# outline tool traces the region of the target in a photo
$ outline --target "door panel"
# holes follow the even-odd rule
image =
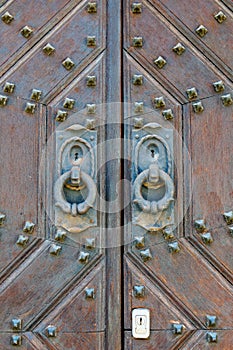
[[[197,89],[197,96],[188,97],[189,99],[202,98],[213,95],[214,89],[212,84],[217,81],[225,79],[211,63],[207,61],[200,51],[197,51],[187,39],[178,32],[176,28],[163,17],[157,10],[150,6],[147,1],[142,2],[142,14],[133,14],[131,8],[131,1],[127,1],[125,8],[127,16],[125,16],[125,36],[124,47],[134,58],[140,61],[141,65],[150,71],[152,75],[156,77],[159,81],[162,80],[165,85],[167,90],[173,92],[181,102],[187,101],[187,90],[193,87]],[[173,51],[174,47],[180,42],[185,51],[179,51],[180,55]],[[133,42],[135,37],[142,37],[142,48]],[[232,83],[226,78],[226,86],[232,87]],[[161,56],[161,61],[155,62]]]
[[[78,138],[81,133],[74,128],[79,124],[84,134],[95,134],[95,141],[91,136],[89,141],[94,147],[97,142],[104,142],[106,133],[104,122],[100,122],[102,129],[97,131],[98,120],[104,116],[101,109],[91,110],[90,106],[106,102],[105,80],[105,61],[106,5],[104,0],[97,4],[97,11],[91,11],[88,1],[51,2],[48,7],[45,1],[39,11],[47,11],[43,23],[36,13],[37,5],[27,9],[37,21],[25,23],[35,27],[40,21],[40,30],[36,28],[31,37],[26,39],[17,33],[14,23],[19,26],[17,15],[9,26],[2,21],[1,27],[12,28],[12,37],[9,41],[15,52],[7,53],[8,60],[2,70],[1,131],[2,174],[1,179],[1,233],[0,239],[1,251],[1,309],[0,326],[1,332],[0,349],[7,349],[17,345],[21,348],[34,349],[76,349],[80,346],[84,349],[103,349],[105,341],[106,260],[104,252],[100,247],[103,242],[101,228],[106,219],[104,211],[97,215],[96,227],[85,230],[84,234],[71,237],[68,232],[54,226],[54,216],[55,206],[54,189],[59,161],[56,152],[56,136],[55,128],[62,125],[75,112],[84,111],[70,124],[72,136]],[[104,191],[104,180],[102,174],[98,174],[98,190],[101,196]],[[104,151],[95,156],[95,163],[104,164]],[[23,43],[19,41],[16,50],[14,44],[14,34],[23,38]],[[87,42],[87,36],[95,37],[97,44],[91,46]],[[62,63],[68,56],[75,63],[65,67]],[[4,39],[7,45],[0,48],[4,58],[9,42]],[[25,18],[27,11],[21,7],[20,17]],[[8,2],[9,10],[13,11],[14,2]],[[48,51],[42,50],[47,45]]]
[[[50,30],[53,25],[57,23],[64,16],[64,12],[62,9],[66,6],[66,12],[72,9],[71,3],[75,3],[67,0],[59,0],[55,3],[50,1],[46,3],[42,0],[40,1],[31,1],[30,3],[18,1],[8,1],[5,5],[1,7],[1,18],[3,15],[1,26],[1,34],[2,42],[5,42],[4,48],[1,52],[1,58],[0,60],[1,64],[5,63],[5,66],[9,66],[9,62],[5,62],[10,59],[11,63],[16,58],[22,56],[26,50],[41,38],[44,34]],[[20,31],[26,26],[28,26],[32,32],[26,32],[27,38]],[[5,16],[7,12],[9,16]]]
[[[87,12],[87,1],[86,1],[77,6],[60,21],[58,25],[44,38],[40,42],[36,47],[31,50],[29,55],[22,58],[17,64],[17,69],[9,70],[1,81],[3,82],[8,81],[14,82],[18,96],[30,98],[32,93],[32,89],[36,89],[41,91],[41,96],[37,99],[44,102],[48,99],[48,94],[55,88],[56,91],[62,88],[70,82],[70,76],[73,80],[75,74],[85,67],[99,53],[105,48],[105,36],[102,34],[106,32],[104,9],[104,0],[103,5],[99,4],[98,9],[98,15]],[[43,50],[49,43],[55,50],[49,54]],[[93,43],[88,43],[88,37],[93,37]],[[79,33],[78,37],[72,33]],[[85,24],[88,22],[88,30]]]
[[[35,237],[40,237],[43,231],[43,218],[41,218],[40,201],[40,186],[38,176],[41,157],[41,150],[45,142],[45,106],[38,106],[33,117],[24,111],[26,104],[25,100],[13,97],[9,94],[4,94],[2,98],[7,99],[7,103],[1,110],[1,157],[2,161],[1,178],[1,212],[4,214],[5,218],[1,227],[1,258],[0,262],[1,270],[1,279],[4,278],[27,257],[29,253],[34,251],[39,242]],[[32,223],[31,234],[27,235],[27,231],[26,222]],[[20,235],[27,236],[28,241],[26,245],[24,242],[19,242]]]
[[[30,350],[123,349],[218,349],[229,350],[233,341],[232,266],[232,117],[232,6],[229,0],[197,2],[191,5],[167,0],[117,1],[89,0],[27,1],[0,1],[0,11],[2,18],[0,25],[2,43],[0,49],[1,75],[0,113],[1,117],[0,140],[1,163],[0,210],[0,349],[8,350],[15,346]],[[150,335],[148,339],[137,339],[132,336],[132,309],[145,308],[150,310]],[[118,187],[122,178],[129,180],[132,188]],[[117,202],[117,212],[111,212],[111,201]],[[195,29],[202,24],[209,30],[202,29],[198,34]],[[121,211],[123,201],[130,204]]]
[[[205,319],[206,315],[216,315],[218,318],[218,328],[232,328],[232,319],[228,316],[232,314],[232,287],[194,250],[184,239],[180,239],[179,243],[180,251],[175,254],[169,253],[168,244],[153,245],[153,239],[150,234],[149,245],[152,257],[149,261],[145,263],[145,267],[141,267],[144,271],[148,271],[148,274],[152,275],[156,282],[160,284],[162,288],[168,289],[170,293],[173,293],[174,303],[181,301],[180,307],[184,308],[186,312],[190,313],[190,317],[203,327],[205,323]],[[133,246],[133,255],[137,257],[137,262],[140,266],[143,265],[139,250]]]
[[[11,321],[15,314],[16,316],[23,320],[22,330],[28,329],[35,321],[35,316],[40,317],[41,313],[45,313],[55,302],[59,295],[63,294],[70,284],[74,283],[75,277],[79,274],[81,270],[88,270],[81,262],[77,262],[79,257],[80,251],[77,247],[71,247],[67,245],[55,245],[61,248],[61,253],[53,253],[54,244],[46,241],[37,251],[37,254],[29,258],[21,265],[19,269],[14,272],[14,281],[9,277],[2,286],[1,297],[2,309],[1,316],[1,328],[6,330],[12,330]],[[90,252],[90,260],[96,260],[94,252]],[[3,302],[7,299],[7,303]]]
[[[191,221],[187,227],[186,235],[202,254],[211,261],[212,264],[232,282],[232,277],[231,272],[233,267],[233,263],[231,255],[232,245],[230,230],[224,218],[224,213],[230,212],[232,205],[232,166],[231,147],[229,141],[232,137],[232,110],[231,106],[224,106],[222,98],[225,94],[219,96],[211,97],[202,102],[205,107],[201,120],[198,115],[194,113],[191,107],[186,109],[185,118],[190,112],[190,131],[188,144],[190,145],[190,151],[192,159],[192,193],[193,193]],[[203,228],[199,229],[195,226],[198,220],[204,220],[204,224]],[[212,243],[203,241],[208,233],[210,232]]]
[[[192,207],[194,220],[201,218],[205,218],[211,228],[225,226],[225,221],[223,215],[224,212],[230,211],[232,204],[232,175],[233,169],[230,140],[232,139],[232,106],[227,107],[223,105],[222,96],[226,94],[223,93],[219,96],[209,98],[203,101],[204,110],[201,115],[195,114],[191,105],[189,110],[190,126],[191,131],[190,136],[191,142],[189,142],[191,148],[190,150],[192,161],[192,176],[193,198]],[[189,117],[185,114],[185,119]]]
[[[61,337],[59,336],[54,339],[51,339],[49,342],[46,338],[45,346],[49,347],[48,348],[61,350],[65,349],[72,350],[78,348],[76,347],[80,347],[85,350],[93,349],[103,349],[105,345],[105,336],[104,332],[92,333],[94,332],[88,333],[80,333],[74,332],[76,333],[64,333]]]
[[[179,119],[179,104],[177,100],[162,86],[154,76],[150,74],[141,66],[129,55],[126,53],[124,53],[124,63],[125,75],[124,79],[125,97],[125,102],[133,103],[136,107],[131,109],[131,114],[136,116],[142,114],[147,111],[151,110],[155,108],[158,114],[162,114],[163,110],[172,109],[175,117]],[[134,75],[142,75],[143,82],[141,86],[135,85],[133,83],[133,79]],[[143,103],[142,110],[137,110],[135,103]]]
[[[180,349],[180,346],[185,340],[189,334],[188,331],[185,335],[177,337],[172,334],[172,332],[166,331],[152,331],[150,337],[146,342],[141,339],[133,339],[130,332],[125,332],[125,350],[129,349],[144,350],[148,350],[155,349],[162,350],[167,349],[165,350],[176,349]]]
[[[63,333],[71,333],[75,334],[77,331],[81,333],[88,332],[99,332],[104,331],[105,325],[104,310],[102,307],[105,298],[104,291],[105,287],[104,278],[104,264],[103,262],[98,265],[96,269],[94,270],[77,285],[74,283],[67,294],[67,292],[61,294],[61,301],[46,317],[35,329],[35,332],[39,334],[46,334],[47,325],[56,325],[56,332],[58,332],[61,338]]]
[[[177,349],[187,350],[191,349],[200,350],[209,349],[210,346],[217,349],[220,348],[225,350],[229,349],[229,341],[231,345],[232,339],[232,331],[226,331],[222,330],[217,332],[218,338],[218,343],[211,343],[211,344],[206,341],[206,336],[207,332],[203,331],[198,331],[190,340],[174,337],[173,338],[171,332],[159,332],[153,331],[150,338],[146,344],[143,340],[137,339],[132,339],[129,331],[125,333],[126,343],[125,349],[138,349],[142,350],[147,349],[154,349],[156,343],[156,349]]]
[[[97,110],[88,112],[88,105],[96,104],[96,108],[104,101],[105,97],[105,71],[106,67],[105,63],[106,57],[104,53],[100,55],[99,54],[98,58],[88,65],[86,69],[80,74],[63,90],[57,95],[57,90],[56,95],[51,102],[47,105],[52,108],[53,112],[51,115],[51,119],[57,118],[58,111],[63,111],[67,114],[66,119],[69,114],[70,115],[79,111],[86,111],[90,118],[92,117],[96,117]],[[65,99],[69,98],[75,101],[74,105],[71,110],[64,107]]]
[[[171,10],[179,20],[183,22],[183,25],[187,28],[199,38],[203,46],[205,45],[232,70],[232,61],[229,52],[232,48],[232,42],[233,38],[232,31],[232,13],[218,1],[207,1],[203,4],[200,0],[195,2],[192,7],[192,11],[191,12],[189,4],[182,1],[177,1],[176,4],[170,0],[162,0],[161,2]],[[208,32],[202,39],[199,34],[195,32],[200,25],[203,25],[207,28]],[[224,49],[221,44],[221,43],[224,43]],[[223,15],[219,14],[221,11]]]
[[[131,207],[125,215],[125,222],[130,223],[125,231],[127,242],[132,241],[125,249],[124,271],[125,279],[125,349],[205,349],[212,345],[218,348],[228,349],[229,345],[225,329],[229,329],[229,338],[232,330],[232,258],[231,219],[224,219],[224,212],[231,216],[232,204],[232,163],[230,139],[232,139],[232,92],[231,73],[228,66],[232,55],[221,50],[217,44],[218,40],[224,42],[228,32],[213,17],[214,11],[221,10],[220,2],[206,2],[200,17],[200,4],[196,3],[194,9],[190,12],[190,6],[163,1],[141,1],[140,11],[135,12],[131,1],[127,1],[125,5],[126,12],[124,37],[125,57],[125,96],[128,102],[132,103],[129,119],[127,110],[125,122],[125,138],[132,141],[126,143],[124,155],[132,160],[132,169],[138,167],[138,178],[142,177],[139,197],[134,170],[126,169],[125,175],[131,182]],[[145,137],[145,130],[150,137],[156,138],[162,128],[173,130],[172,137],[176,135],[175,148],[169,142],[175,169],[181,169],[175,177],[174,201],[182,199],[182,191],[179,187],[184,184],[183,210],[184,220],[184,231],[177,221],[172,229],[164,228],[157,216],[160,209],[162,216],[171,211],[172,203],[162,211],[159,207],[160,200],[148,190],[155,182],[151,176],[152,165],[146,174],[142,162],[135,160],[135,144]],[[134,339],[129,331],[132,327],[132,309],[145,308],[150,310],[151,334],[148,340]],[[209,32],[201,39],[195,32],[195,28],[201,24],[210,26]],[[163,166],[158,162],[160,180],[164,179]],[[175,161],[178,154],[182,154],[182,167]],[[167,121],[165,112],[168,107],[173,113]],[[229,10],[223,7],[230,18],[224,23],[230,26],[231,16]],[[141,75],[141,82],[135,84],[135,76]],[[208,315],[214,316],[214,323],[210,325]],[[176,334],[175,325],[181,326],[180,334]],[[164,156],[160,148],[158,154],[159,159]],[[156,223],[150,228],[151,216]],[[176,141],[184,136],[184,144]],[[149,152],[145,157],[144,162],[149,161]],[[148,128],[149,118],[154,127]],[[161,55],[160,61],[153,62]],[[167,130],[166,141],[170,138]],[[145,220],[141,226],[141,217]],[[156,102],[162,105],[156,107]],[[226,41],[230,43],[230,36]]]
[[[174,324],[183,324],[184,328],[184,335],[195,329],[195,325],[187,318],[180,308],[177,308],[171,296],[162,292],[158,285],[153,284],[149,278],[147,278],[141,269],[139,264],[135,267],[130,258],[126,258],[125,262],[126,266],[126,275],[127,277],[125,295],[125,325],[126,329],[131,329],[131,310],[142,307],[146,308],[151,310],[151,330],[171,330]]]

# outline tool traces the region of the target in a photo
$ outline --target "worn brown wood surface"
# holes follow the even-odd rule
[[[205,45],[228,66],[232,71],[232,61],[231,56],[228,52],[232,50],[233,37],[232,32],[232,12],[226,7],[218,1],[214,1],[208,0],[203,3],[201,0],[195,2],[192,7],[192,11],[190,11],[190,4],[182,1],[176,1],[176,3],[171,0],[163,0],[162,3],[173,12],[178,19],[193,33],[198,37],[195,31],[200,25],[204,25],[207,28],[208,32],[204,38],[199,38],[203,45]],[[225,14],[226,18],[221,24],[213,17],[221,11]]]
[[[176,229],[173,239],[164,240],[162,232],[147,232],[132,224],[127,231],[129,240],[130,235],[135,236],[134,241],[125,248],[124,272],[125,276],[124,304],[125,340],[125,349],[206,349],[210,347],[229,349],[231,345],[232,321],[232,239],[229,228],[223,217],[223,212],[232,210],[232,148],[230,140],[232,139],[232,105],[224,106],[221,96],[225,94],[232,94],[231,70],[229,64],[232,60],[232,38],[227,27],[231,25],[232,12],[219,2],[205,2],[203,8],[197,1],[191,11],[190,4],[176,1],[142,1],[141,14],[135,14],[131,12],[132,5],[131,1],[125,1],[124,64],[127,73],[124,84],[126,101],[133,103],[130,110],[132,122],[127,127],[126,136],[140,137],[140,128],[137,136],[134,127],[134,118],[144,118],[144,125],[153,119],[154,98],[163,96],[166,105],[156,109],[158,115],[153,122],[161,121],[160,117],[166,108],[173,109],[174,119],[166,123],[174,125],[180,136],[184,138],[184,144],[176,147],[174,154],[182,153],[183,162],[184,218],[184,238],[180,237]],[[131,314],[133,308],[148,308],[151,313],[151,334],[148,340],[133,339],[129,331],[131,327]],[[210,232],[214,241],[209,244],[204,243],[201,234],[194,229],[194,221],[203,218],[206,223],[206,232]],[[201,39],[194,31],[201,24],[206,25],[209,33]],[[226,21],[220,25],[212,16],[221,10],[227,15]],[[184,324],[182,335],[176,336],[172,331],[172,323]],[[207,343],[207,331],[217,332],[218,343]],[[216,325],[211,328],[206,325],[206,315],[215,315],[217,319]],[[198,95],[189,102],[186,90],[195,86]],[[169,253],[169,243],[178,241],[180,252]],[[186,50],[178,56],[172,49],[179,41]],[[225,86],[222,91],[216,92],[212,84],[218,80],[222,80]],[[143,76],[143,85],[135,85],[131,82],[134,74]],[[154,61],[160,55],[167,61],[163,68],[156,67]],[[134,157],[132,142],[126,144],[125,153],[128,157]],[[126,214],[126,222],[134,220],[134,203]],[[144,102],[144,113],[135,113],[135,102]],[[195,114],[193,104],[201,101],[204,111]],[[142,47],[133,47],[134,37],[142,37]],[[144,295],[139,297],[134,293],[137,286],[144,286]],[[150,256],[146,262],[142,260],[142,254],[148,249]],[[126,177],[134,181],[131,169],[126,169]],[[144,236],[142,247],[138,246],[138,237]],[[182,119],[179,118],[179,107],[182,111]],[[176,192],[175,199],[180,198],[180,193]],[[223,50],[228,44],[230,49]]]
[[[1,332],[0,349],[8,349],[13,347],[11,337],[15,335],[23,336],[21,348],[36,349],[103,349],[105,345],[106,315],[106,259],[100,245],[104,237],[100,237],[106,219],[104,211],[98,215],[98,229],[94,232],[88,229],[83,237],[75,241],[69,238],[64,242],[55,241],[56,231],[53,226],[54,199],[50,191],[54,187],[55,170],[57,163],[55,152],[51,154],[46,146],[46,141],[53,143],[53,132],[60,123],[55,120],[58,110],[67,111],[69,117],[76,112],[84,110],[81,119],[74,121],[85,125],[92,116],[87,114],[86,104],[100,104],[106,101],[105,82],[105,66],[106,2],[98,1],[98,13],[87,12],[88,1],[81,1],[37,2],[31,1],[29,5],[25,2],[20,8],[18,1],[8,1],[1,9],[1,13],[7,10],[15,16],[11,24],[0,23],[1,38],[6,45],[1,45],[1,56],[5,61],[1,71],[1,95],[8,97],[7,104],[1,108],[1,212],[7,216],[1,228],[0,244],[1,248],[1,322]],[[18,32],[23,25],[31,25],[35,30],[30,39],[26,39]],[[66,97],[76,99],[73,111],[65,109],[63,105]],[[67,71],[61,63],[69,56],[75,63],[74,69]],[[35,230],[30,234],[22,231],[27,220],[35,223]],[[41,100],[36,104],[31,98],[32,89],[41,90]],[[21,318],[22,326],[20,330],[12,330],[12,318]],[[46,329],[50,324],[54,324],[57,333],[55,338],[49,338]],[[82,251],[89,252],[89,262],[85,264],[79,261],[79,256]],[[49,42],[56,49],[49,57],[42,49]],[[62,248],[58,256],[50,254],[51,245],[55,243]],[[87,86],[87,75],[96,75],[96,86],[91,87]],[[86,40],[89,35],[96,36],[96,47],[88,47]],[[93,249],[86,248],[86,239],[97,235]],[[23,234],[29,238],[25,247],[17,244],[18,237]],[[4,92],[4,86],[7,81],[15,84],[13,93]],[[25,112],[26,103],[35,103],[36,108],[33,114]],[[105,142],[105,129],[102,125],[98,135],[98,142]],[[104,163],[105,149],[98,154],[98,164]],[[94,290],[93,299],[85,297],[87,288]],[[98,124],[103,124],[101,111],[97,110]],[[99,194],[105,193],[103,185],[98,186]],[[99,184],[104,183],[102,174],[98,174]],[[46,157],[50,157],[49,165],[43,164]]]
[[[162,349],[217,349],[230,350],[233,342],[232,234],[223,217],[223,212],[233,210],[232,171],[232,104],[224,106],[221,96],[232,93],[232,4],[229,0],[186,3],[179,0],[141,0],[141,13],[132,13],[133,1],[97,0],[97,13],[87,12],[89,0],[27,1],[0,1],[0,17],[8,10],[15,18],[9,25],[0,20],[1,50],[0,94],[8,98],[6,106],[0,106],[0,153],[1,159],[0,212],[7,216],[0,228],[0,350],[12,349],[11,335],[22,336],[21,349],[39,350]],[[61,123],[55,119],[59,110],[67,112],[67,125],[72,125],[72,115],[76,113],[75,123],[84,128],[88,119],[96,119],[97,141],[105,145],[96,156],[97,172],[97,189],[104,202],[98,201],[97,228],[89,228],[78,236],[70,235],[63,243],[55,241],[53,188],[56,177],[57,156],[55,151],[46,167],[41,164],[49,151],[45,149],[46,141],[51,140],[55,148],[53,134]],[[135,161],[134,144],[145,133],[155,135],[160,127],[156,123],[168,130],[163,139],[172,145],[172,178],[175,190],[175,204],[174,215],[176,226],[173,239],[164,239],[163,231],[151,232],[132,223],[134,219],[133,188],[116,186],[125,177],[133,186]],[[131,334],[132,312],[136,308],[148,308],[151,314],[151,333],[148,340],[134,339]],[[193,226],[196,219],[205,219],[207,232],[211,233],[214,242],[206,244]],[[30,235],[22,231],[26,220],[35,223],[35,229]],[[26,40],[19,31],[27,25],[33,28],[33,34]],[[22,319],[22,330],[12,330],[12,318]],[[89,262],[85,265],[78,260],[81,251],[90,253]],[[202,38],[194,31],[201,24],[207,27],[208,33]],[[218,343],[207,343],[207,332],[215,332],[218,337]],[[217,316],[216,324],[211,328],[206,325],[206,315]],[[47,42],[54,46],[55,50],[49,57],[42,51]],[[145,296],[135,297],[134,286],[145,286]],[[227,16],[226,20],[219,24],[213,16],[221,10]],[[52,243],[60,244],[61,250],[57,256],[49,253]],[[32,88],[42,92],[40,101],[36,102],[31,99]],[[172,49],[179,42],[186,48],[182,55],[177,55]],[[68,56],[75,64],[71,70],[66,70],[62,63]],[[169,253],[169,243],[178,241],[180,252]],[[160,70],[153,61],[161,55],[167,62]],[[172,326],[177,323],[183,324],[183,333],[175,336]],[[22,233],[30,238],[24,247],[16,243]],[[75,99],[74,107],[70,110],[64,107],[65,98]],[[95,237],[96,248],[86,249],[86,239]],[[87,47],[86,36],[96,36],[96,46]],[[49,325],[56,326],[56,336],[50,338],[46,330]],[[16,84],[13,93],[4,91],[6,81]],[[222,80],[225,89],[216,93],[213,83]],[[35,103],[35,114],[25,112],[26,103]],[[137,247],[135,237],[145,235],[144,247]],[[187,90],[195,87],[198,95],[191,100],[187,95]],[[201,102],[204,108],[203,112],[195,113],[193,103]],[[134,37],[142,37],[143,47],[133,47]],[[142,85],[133,85],[133,75],[142,75]],[[96,86],[87,86],[87,76],[96,76]],[[97,104],[96,114],[88,114],[87,104]],[[141,254],[147,248],[152,256],[145,263]],[[164,111],[172,109],[173,119],[165,120]],[[94,298],[86,298],[87,288],[94,288]],[[111,201],[116,201],[118,210],[111,214]],[[155,98],[163,98],[164,104],[159,107],[155,105]],[[135,122],[147,126],[146,130],[135,127]],[[122,213],[123,198],[129,204]],[[135,109],[140,102],[143,107],[141,111]]]

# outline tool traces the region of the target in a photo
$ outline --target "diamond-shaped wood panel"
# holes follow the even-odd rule
[[[105,11],[104,1],[98,5],[99,15],[88,13],[87,8],[87,0],[78,5],[70,12],[32,49],[28,55],[23,57],[12,70],[8,70],[6,74],[2,78],[1,82],[12,81],[15,85],[15,91],[17,95],[27,98],[31,98],[33,88],[41,91],[40,101],[44,101],[47,96],[53,89],[58,90],[62,88],[70,82],[74,78],[74,74],[81,71],[94,57],[104,49],[105,45]],[[44,49],[49,43],[55,50],[50,54]],[[93,44],[89,44],[90,37],[95,38]]]
[[[130,330],[131,326],[131,319],[130,315],[132,309],[144,307],[151,310],[150,319],[151,325],[150,330],[174,330],[173,326],[177,324],[182,324],[182,337],[187,337],[187,332],[193,331],[196,327],[194,323],[191,322],[182,314],[180,309],[176,309],[176,305],[173,299],[169,300],[165,294],[158,289],[141,271],[134,266],[130,260],[126,259],[125,268],[125,276],[127,276],[127,280],[125,286],[125,327]],[[139,288],[140,286],[143,290]]]
[[[79,261],[80,249],[63,244],[59,244],[60,249],[57,253],[52,250],[52,243],[46,240],[33,257],[27,259],[22,266],[14,272],[14,278],[10,277],[1,285],[1,294],[0,298],[2,307],[0,325],[1,329],[10,331],[12,318],[16,317],[23,320],[22,329],[25,330],[31,327],[33,323],[52,307],[58,298],[67,293],[67,290],[77,279],[81,270],[87,270],[87,263],[83,263]],[[89,264],[92,264],[96,257],[95,249],[92,253],[90,251]]]
[[[218,1],[207,0],[204,3],[200,0],[196,1],[190,7],[190,3],[181,1],[163,0],[160,2],[167,7],[177,18],[177,20],[181,21],[185,31],[195,35],[199,38],[198,45],[206,46],[211,50],[212,60],[219,59],[230,68],[229,73],[233,69],[231,55],[228,53],[232,51],[233,35],[232,36],[233,19],[232,12],[226,7]],[[208,32],[204,36],[202,39],[195,30],[201,25],[205,26]],[[156,7],[156,0],[155,5]]]
[[[127,51],[145,67],[151,72],[152,76],[155,76],[166,84],[166,89],[177,96],[181,102],[188,101],[187,90],[194,87],[197,89],[197,97],[202,98],[213,95],[214,89],[212,84],[217,81],[223,80],[227,88],[232,87],[232,83],[216,69],[216,67],[208,61],[201,51],[197,51],[190,41],[177,30],[174,25],[161,15],[159,11],[153,7],[146,1],[142,1],[142,14],[136,15],[131,11],[131,1],[125,2],[125,10],[126,14],[125,19],[124,46]],[[142,37],[142,47],[135,47],[132,40],[139,35]],[[174,50],[179,43],[185,50],[179,54]],[[217,20],[213,19],[214,23]]]
[[[31,46],[42,37],[45,33],[49,31],[53,25],[57,23],[64,16],[64,12],[68,12],[72,7],[68,0],[59,0],[55,2],[51,1],[47,2],[47,3],[42,0],[38,1],[23,2],[15,0],[17,1],[8,1],[5,5],[1,7],[1,12],[0,14],[1,18],[0,29],[2,41],[5,45],[1,45],[0,60],[1,65],[5,63],[5,66],[8,67],[13,64],[15,59],[23,55],[28,49]],[[27,26],[28,30],[21,31]],[[64,7],[68,4],[65,11],[64,11]]]

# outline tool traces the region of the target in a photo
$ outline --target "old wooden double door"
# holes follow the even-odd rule
[[[0,47],[1,74],[0,113],[1,166],[0,217],[0,349],[52,349],[56,350],[127,349],[213,349],[230,350],[233,346],[232,256],[233,233],[233,156],[232,29],[232,0],[197,0],[193,2],[168,0],[107,0],[88,1],[84,0],[1,0]],[[133,309],[149,310],[151,316],[136,316],[132,336],[132,313]],[[140,340],[149,331],[149,337]]]

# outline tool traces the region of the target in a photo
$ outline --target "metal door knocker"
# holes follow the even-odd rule
[[[174,167],[172,154],[173,148],[173,131],[169,129],[164,128],[159,124],[155,123],[151,123],[139,128],[133,129],[133,138],[134,142],[133,147],[133,154],[134,166],[132,172],[132,176],[134,181],[133,186],[132,200],[133,204],[133,223],[149,231],[158,231],[174,224],[174,196],[175,192],[174,179]]]
[[[96,197],[96,187],[94,182],[92,178],[87,174],[81,170],[81,165],[83,160],[84,159],[80,158],[74,161],[73,165],[71,170],[66,172],[62,175],[58,179],[55,184],[55,205],[61,208],[64,212],[73,216],[77,216],[78,214],[82,215],[86,213],[93,205],[95,201]],[[74,203],[69,203],[66,199],[64,193],[64,187],[69,179],[75,190],[81,190],[80,184],[82,183],[87,188],[88,192],[87,198],[82,202],[78,204]]]
[[[165,172],[159,168],[158,161],[158,156],[157,154],[152,163],[149,167],[150,168],[145,170],[137,176],[134,185],[134,190],[135,196],[134,203],[138,204],[142,211],[145,212],[155,214],[168,208],[170,204],[174,199],[174,185],[172,180],[170,176]],[[147,187],[157,189],[165,185],[165,193],[163,197],[157,201],[155,200],[150,201],[143,198],[142,191],[142,185],[146,185]]]
[[[71,233],[79,233],[91,227],[96,226],[97,222],[97,215],[95,205],[97,195],[96,180],[96,149],[97,131],[88,129],[84,126],[77,124],[73,124],[65,129],[56,131],[56,152],[57,156],[56,165],[56,178],[54,182],[53,191],[55,219],[55,226],[64,228]]]

